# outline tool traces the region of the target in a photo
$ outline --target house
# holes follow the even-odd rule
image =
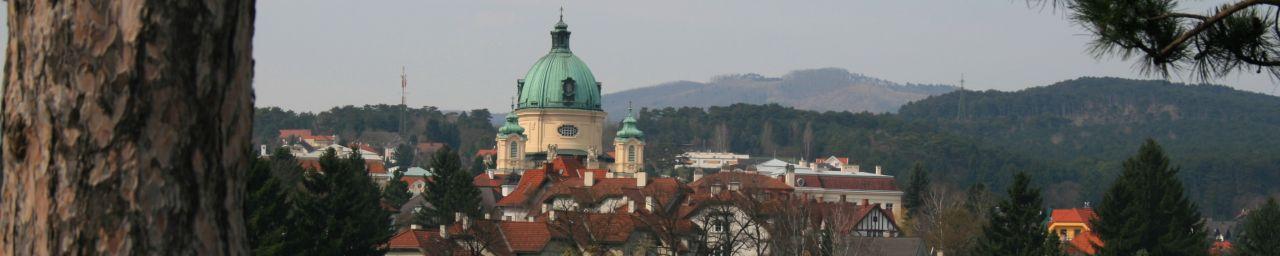
[[[795,188],[795,193],[820,201],[831,202],[867,202],[878,205],[893,213],[894,219],[901,219],[904,212],[901,207],[901,199],[903,192],[897,188],[893,176],[883,174],[882,168],[878,166],[874,167],[874,172],[862,172],[858,166],[845,164],[848,158],[840,158],[833,157],[822,160],[822,164],[802,162],[794,164],[777,159],[773,159],[751,166],[761,174],[776,178],[782,179],[786,184]],[[830,164],[838,164],[843,167],[836,168]]]
[[[1049,232],[1055,234],[1067,245],[1065,249],[1068,254],[1077,255],[1094,255],[1097,251],[1095,245],[1099,246],[1103,244],[1099,238],[1093,231],[1091,220],[1096,219],[1097,215],[1092,208],[1084,207],[1086,208],[1055,209],[1051,211],[1050,219],[1047,225]]]

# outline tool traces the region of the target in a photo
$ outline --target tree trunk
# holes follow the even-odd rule
[[[168,255],[243,255],[247,249],[240,202],[245,188],[241,177],[249,165],[253,101],[251,83],[253,71],[252,44],[255,0],[171,1],[167,0],[59,1],[8,0],[9,32],[3,96],[3,167],[5,175],[0,193],[0,255],[102,254],[121,255],[147,254]]]

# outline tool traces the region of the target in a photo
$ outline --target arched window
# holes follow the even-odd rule
[[[634,145],[629,145],[627,149],[627,153],[628,161],[632,163],[636,162],[636,149]]]
[[[805,179],[801,178],[800,178],[795,181],[797,186],[805,186],[806,184]]]
[[[514,159],[519,157],[518,152],[519,154],[519,150],[518,143],[513,141],[509,143],[509,147],[508,151],[509,157],[510,158]]]

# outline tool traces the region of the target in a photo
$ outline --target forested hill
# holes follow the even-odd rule
[[[1216,85],[1189,85],[1166,82],[1109,78],[1080,78],[1051,85],[1012,92],[984,91],[966,91],[937,96],[904,105],[898,114],[905,120],[931,124],[946,132],[997,145],[1049,164],[1067,168],[1069,176],[1079,176],[1078,184],[1064,183],[1050,188],[1059,190],[1094,189],[1088,184],[1109,181],[1119,171],[1122,159],[1133,153],[1144,138],[1153,138],[1163,145],[1176,165],[1182,166],[1181,175],[1192,196],[1207,212],[1222,215],[1232,213],[1245,203],[1257,200],[1260,195],[1280,193],[1275,184],[1280,184],[1280,98]]]
[[[738,103],[761,104],[774,103],[806,110],[831,111],[871,112],[875,113],[894,112],[903,104],[930,96],[954,91],[956,87],[940,85],[901,84],[853,73],[838,67],[793,71],[781,77],[767,77],[757,74],[724,75],[716,77],[707,82],[679,81],[603,95],[606,108],[612,119],[620,120],[629,103],[650,108],[727,106]]]

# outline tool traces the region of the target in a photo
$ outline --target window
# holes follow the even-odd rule
[[[805,180],[806,179],[800,178],[796,180],[796,186],[805,186],[806,183]]]
[[[634,145],[630,145],[629,147],[628,145],[627,152],[628,162],[632,162],[632,163],[636,162],[636,149]]]
[[[878,219],[879,216],[872,216],[872,222],[877,222],[879,221],[879,217]]]
[[[886,209],[891,211],[893,210],[894,204],[890,203],[887,203],[886,205]]]
[[[509,142],[509,149],[508,147],[509,158],[513,159],[518,158],[519,149],[518,144],[519,143],[513,142]]]
[[[558,133],[562,136],[567,137],[575,137],[578,133],[579,129],[575,126],[571,125],[562,125],[557,128]]]

